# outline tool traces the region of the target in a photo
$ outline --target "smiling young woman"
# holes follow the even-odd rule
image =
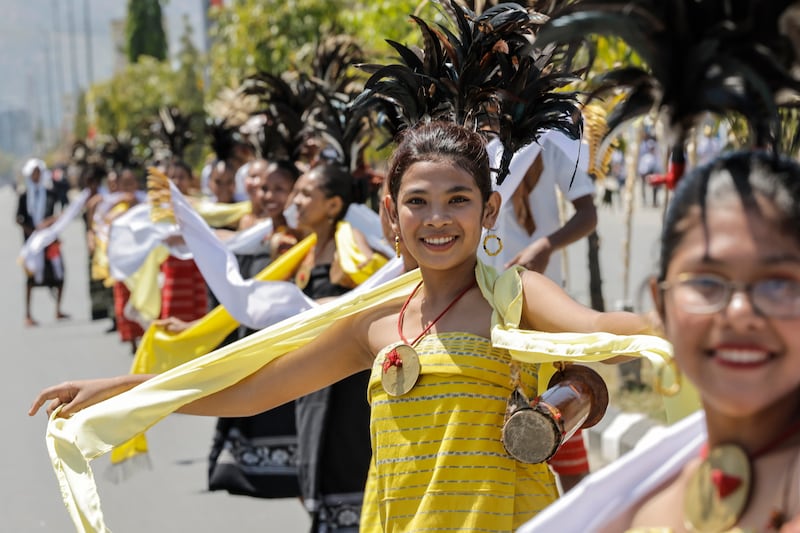
[[[478,276],[485,277],[477,261],[476,252],[483,227],[490,227],[497,209],[497,196],[490,192],[488,161],[481,136],[451,123],[437,122],[419,125],[405,134],[390,166],[389,216],[418,266],[421,283],[417,290],[335,322],[311,342],[227,388],[181,407],[180,412],[220,416],[244,416],[264,411],[368,369],[373,463],[362,515],[361,531],[405,531],[420,527],[511,531],[559,495],[548,465],[520,463],[505,451],[500,434],[510,394],[511,356],[507,350],[492,346],[490,335],[492,313],[491,286],[480,286]],[[608,332],[626,335],[649,332],[649,322],[632,313],[600,313],[579,305],[543,275],[524,271],[519,278],[523,297],[519,323],[545,331]],[[69,383],[43,390],[30,412],[34,413],[48,398],[66,416],[145,380],[144,375]],[[421,366],[407,394],[389,395],[382,381],[398,362],[389,356],[400,343],[412,347]],[[530,397],[536,395],[538,365],[520,363],[520,385]]]
[[[624,471],[610,470],[598,486],[591,476],[582,494],[589,500],[595,490],[616,498],[618,504],[599,518],[585,513],[577,524],[591,531],[712,531],[796,531],[800,524],[800,368],[796,362],[800,356],[800,218],[800,165],[767,152],[740,152],[723,157],[688,174],[675,192],[663,226],[659,272],[650,285],[667,339],[673,344],[676,364],[700,392],[704,412],[661,437],[670,447],[661,450],[656,443],[627,459]],[[584,499],[577,495],[564,500],[520,531],[545,531],[565,515],[584,508]],[[665,454],[666,460],[655,468],[642,467],[648,455]],[[618,483],[629,483],[635,490],[620,489]]]

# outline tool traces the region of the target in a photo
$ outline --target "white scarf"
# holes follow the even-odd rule
[[[48,180],[46,176],[48,172],[46,165],[42,160],[32,158],[27,161],[23,167],[22,172],[25,179],[26,191],[26,205],[28,214],[32,218],[34,227],[36,227],[44,220],[46,212]],[[34,183],[32,179],[33,171],[38,168],[40,172],[38,183]]]
[[[67,209],[61,213],[56,221],[50,226],[34,231],[24,244],[18,256],[18,261],[26,271],[33,274],[37,282],[42,282],[44,269],[44,249],[55,241],[67,226],[81,211],[90,195],[89,189],[84,189],[69,205]]]

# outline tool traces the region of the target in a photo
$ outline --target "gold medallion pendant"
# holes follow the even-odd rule
[[[418,354],[413,347],[423,336],[429,332],[432,328],[477,282],[472,280],[444,309],[441,313],[432,320],[412,342],[405,338],[403,331],[403,319],[407,308],[410,302],[422,285],[422,280],[417,285],[406,300],[399,312],[397,325],[398,335],[403,342],[388,350],[382,363],[381,383],[384,389],[390,396],[401,396],[409,392],[415,385],[419,378],[421,371],[421,366]]]
[[[688,530],[705,533],[716,533],[728,531],[735,526],[744,512],[749,500],[752,483],[752,468],[747,453],[740,447],[732,443],[713,447],[689,480],[684,498],[684,521]]]
[[[421,367],[419,357],[413,347],[407,344],[400,344],[387,351],[382,364],[381,382],[384,390],[391,396],[396,397],[407,394],[415,385],[419,378],[421,371]]]

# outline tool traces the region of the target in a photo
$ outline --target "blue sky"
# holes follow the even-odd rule
[[[2,83],[0,91],[0,109],[17,108],[27,109],[41,120],[44,125],[48,125],[50,97],[58,115],[61,87],[69,96],[73,91],[73,70],[78,84],[84,88],[87,84],[87,60],[85,30],[85,7],[89,6],[91,35],[91,54],[95,82],[107,79],[112,75],[114,57],[111,20],[124,19],[128,0],[0,0],[0,68]],[[183,26],[182,18],[185,13],[194,29],[195,43],[202,49],[202,18],[203,0],[170,0],[163,2],[171,55],[178,50],[178,42]],[[70,32],[69,11],[73,12],[75,32]],[[72,61],[71,45],[74,37],[76,61]],[[57,60],[61,62],[61,78],[54,66]]]

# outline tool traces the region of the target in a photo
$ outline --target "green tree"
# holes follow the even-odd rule
[[[158,61],[151,57],[142,56],[136,64],[129,65],[109,81],[92,86],[88,97],[94,110],[95,123],[98,134],[117,137],[127,133],[132,137],[138,156],[146,156],[151,135],[150,126],[157,119],[159,108],[177,101],[177,75],[167,62]]]
[[[142,55],[147,55],[161,61],[167,59],[168,46],[163,21],[161,5],[159,0],[129,0],[126,24],[127,52],[130,63],[136,63]]]
[[[211,15],[214,22],[210,32],[212,41],[209,62],[211,77],[208,97],[213,98],[223,87],[236,87],[243,78],[261,69],[278,75],[285,70],[305,68],[320,34],[346,33],[355,37],[369,59],[387,55],[391,49],[385,42],[387,38],[402,42],[417,38],[418,31],[408,21],[408,15],[413,13],[419,4],[417,0],[241,0],[233,4],[215,9]],[[435,6],[424,6],[426,18]]]
[[[181,48],[178,54],[179,67],[176,73],[175,88],[175,100],[171,103],[177,106],[184,115],[190,117],[190,126],[194,139],[184,156],[188,163],[194,167],[201,161],[203,153],[204,127],[204,90],[202,74],[202,59],[198,50],[192,41],[193,29],[187,16],[183,16],[184,30],[180,40]]]

